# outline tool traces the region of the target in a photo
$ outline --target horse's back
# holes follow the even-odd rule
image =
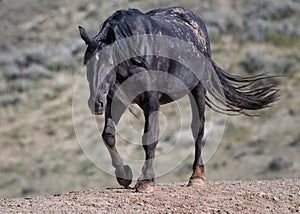
[[[200,17],[192,11],[185,8],[177,7],[173,7],[169,8],[164,8],[152,10],[144,14],[156,21],[157,25],[163,25],[162,33],[167,35],[172,36],[187,42],[190,42],[195,45],[197,49],[203,53],[206,56],[210,58],[210,46],[207,29],[204,23]]]
[[[136,9],[120,10],[116,11],[112,16],[107,19],[108,22],[113,25],[119,25],[121,30],[125,30],[128,32],[122,33],[121,37],[140,35],[146,34],[171,36],[194,45],[201,53],[210,58],[210,47],[207,29],[204,23],[200,17],[192,11],[185,8],[177,7],[171,7],[169,8],[163,8],[152,10],[148,12],[144,13]]]

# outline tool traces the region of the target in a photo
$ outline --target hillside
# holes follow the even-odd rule
[[[94,119],[87,111],[88,88],[79,84],[86,84],[82,57],[86,48],[79,36],[77,25],[84,26],[90,34],[96,34],[101,23],[117,9],[138,8],[144,12],[154,8],[173,6],[183,6],[193,10],[202,17],[209,30],[213,59],[225,70],[232,74],[247,76],[265,72],[281,76],[274,81],[280,90],[281,96],[279,102],[273,107],[260,112],[260,117],[239,116],[226,118],[225,132],[216,152],[207,162],[206,174],[207,180],[241,180],[287,178],[299,178],[300,174],[300,107],[300,72],[300,3],[296,0],[257,0],[246,2],[231,0],[167,1],[114,0],[110,1],[66,0],[41,1],[37,0],[1,0],[0,5],[1,29],[0,40],[0,198],[30,196],[44,194],[58,194],[66,192],[113,187],[118,187],[106,148],[101,144],[98,131],[93,131]],[[190,130],[191,115],[188,99],[182,99],[176,104],[168,105],[162,108],[163,116],[161,121],[162,133],[157,151],[163,158],[156,161],[157,181],[161,183],[178,182],[186,182],[190,175],[193,156],[192,148],[193,144]],[[130,127],[123,117],[119,125],[118,147],[122,155],[130,164],[132,160],[142,160],[144,156],[141,146],[141,134],[143,121],[129,115]],[[213,124],[216,128],[225,121],[221,120],[214,123],[211,111],[207,110],[207,127]],[[134,165],[134,178],[138,176],[141,166],[140,162]],[[97,121],[101,132],[103,124],[103,117],[98,117]],[[74,106],[74,98],[80,98],[79,104]],[[80,129],[80,134],[74,132],[74,125]],[[78,138],[86,144],[78,144]],[[77,84],[79,77],[84,81]],[[71,117],[73,109],[75,116]],[[74,89],[79,85],[79,90]]]

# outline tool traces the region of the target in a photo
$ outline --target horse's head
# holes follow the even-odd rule
[[[108,48],[104,48],[109,44],[100,32],[98,35],[93,38],[90,38],[84,28],[79,27],[81,38],[86,42],[87,48],[84,58],[84,63],[87,68],[87,78],[89,83],[90,95],[88,102],[88,105],[92,113],[95,114],[100,115],[104,113],[107,101],[107,97],[110,89],[113,84],[114,84],[116,77],[113,67],[113,57],[111,52]]]

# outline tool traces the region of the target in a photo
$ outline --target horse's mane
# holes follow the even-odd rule
[[[139,27],[136,25],[136,21],[138,17],[145,19],[146,19],[146,15],[140,11],[136,9],[129,9],[127,10],[119,10],[117,11],[107,19],[106,20],[101,27],[99,34],[97,36],[103,37],[99,39],[103,39],[106,40],[107,44],[110,44],[116,41],[133,36],[138,34],[134,31]]]
[[[127,10],[118,10],[112,15],[104,21],[104,23],[100,26],[100,30],[98,34],[94,37],[92,39],[94,45],[88,46],[85,56],[84,61],[87,62],[94,56],[96,52],[117,41],[134,36],[142,34],[146,34],[146,32],[140,32],[144,30],[144,28],[137,25],[137,23],[141,24],[141,20],[145,21],[151,19],[147,15],[136,9],[129,9]],[[114,53],[123,54],[127,54],[118,51]],[[118,57],[124,58],[129,57],[124,55]],[[118,48],[122,50],[121,46]],[[134,49],[130,50],[134,52]],[[140,19],[140,21],[137,20]]]

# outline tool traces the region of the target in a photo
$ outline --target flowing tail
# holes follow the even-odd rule
[[[258,86],[255,84],[259,81],[266,79],[272,78],[275,76],[268,76],[263,74],[245,78],[229,74],[224,71],[219,67],[212,61],[213,67],[221,84],[220,89],[222,93],[209,91],[212,96],[219,104],[216,104],[216,102],[211,100],[207,95],[206,98],[206,104],[212,109],[219,112],[231,115],[243,114],[253,116],[253,114],[249,113],[249,110],[257,110],[269,107],[273,103],[277,101],[279,97],[279,93],[277,89],[272,85],[262,86]]]

